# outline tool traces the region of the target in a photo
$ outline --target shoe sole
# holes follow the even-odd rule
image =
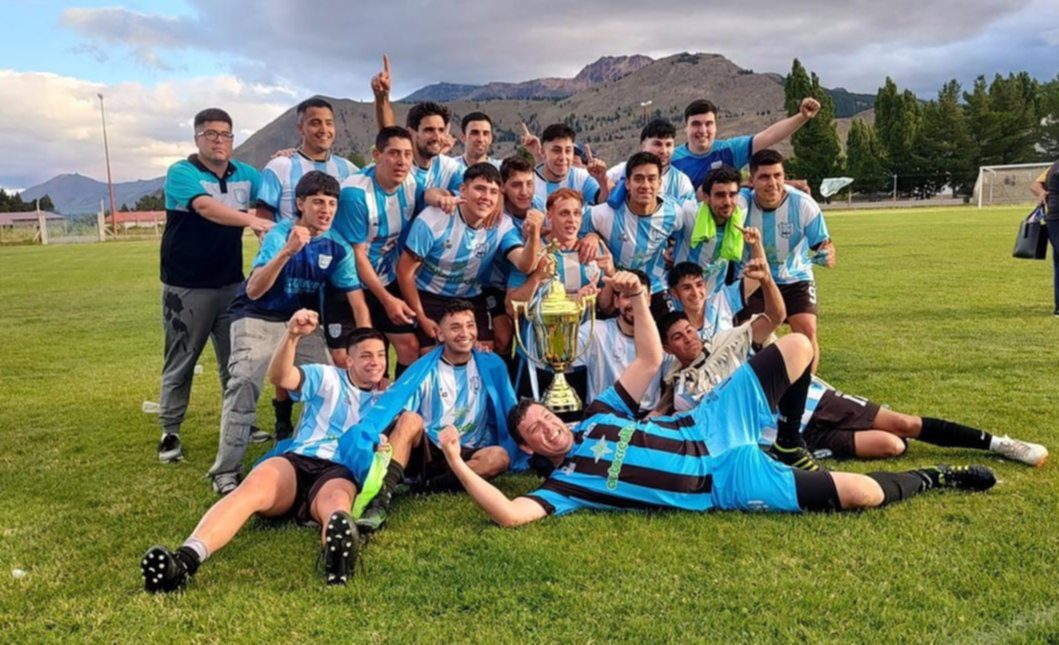
[[[175,453],[170,451],[171,452],[158,453],[158,458],[161,463],[175,463],[183,461],[184,457],[182,451],[176,451]]]
[[[145,591],[149,593],[168,592],[174,590],[180,586],[168,590],[163,584],[165,580],[165,570],[170,569],[175,569],[176,564],[168,550],[163,547],[157,546],[148,550],[141,560],[141,570]]]
[[[262,435],[257,436],[251,435],[249,439],[249,443],[256,444],[268,443],[273,439],[272,435],[266,434]]]
[[[328,520],[328,526],[325,534],[324,561],[327,585],[345,585],[353,573],[353,565],[359,545],[359,536],[356,525],[348,514],[340,515],[336,513]],[[338,564],[345,561],[345,573],[340,573]]]

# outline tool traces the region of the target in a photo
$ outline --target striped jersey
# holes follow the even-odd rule
[[[722,286],[730,262],[719,257],[723,238],[727,223],[717,225],[717,234],[712,238],[693,244],[692,239],[698,212],[705,204],[692,200],[687,200],[681,203],[682,227],[675,236],[674,257],[674,265],[683,262],[691,262],[703,268],[708,291],[712,292]]]
[[[282,156],[271,159],[262,171],[262,184],[258,196],[258,203],[268,208],[273,214],[275,221],[289,220],[297,216],[295,191],[298,182],[307,173],[314,170],[323,172],[342,182],[348,177],[358,171],[358,167],[346,159],[331,153],[325,161],[315,161],[298,150],[292,157]]]
[[[473,297],[479,294],[496,256],[506,257],[511,251],[523,246],[521,235],[509,218],[500,218],[499,223],[490,227],[470,228],[464,219],[461,208],[451,215],[433,206],[422,211],[411,224],[404,248],[423,261],[416,275],[416,285],[419,290],[445,297]]]
[[[415,177],[413,173],[409,173],[403,182],[388,194],[375,179],[376,167],[372,166],[347,178],[342,184],[338,208],[332,229],[350,245],[368,243],[368,259],[383,285],[388,285],[395,280],[397,263],[409,224],[416,213],[423,208],[424,187]]]
[[[709,151],[699,154],[691,152],[687,143],[681,145],[675,148],[671,160],[671,165],[686,174],[694,186],[700,186],[710,170],[726,165],[739,170],[748,165],[750,158],[753,153],[753,137],[748,135],[724,139],[717,139],[713,141]]]
[[[701,339],[706,343],[719,333],[733,328],[735,315],[745,307],[744,292],[744,284],[742,280],[738,280],[729,285],[724,285],[723,280],[717,289],[708,293],[704,306],[703,326],[698,330]]]
[[[548,196],[560,188],[569,188],[581,192],[584,199],[584,204],[592,204],[596,203],[600,188],[596,179],[590,175],[585,168],[577,167],[571,167],[564,179],[557,181],[547,180],[543,175],[543,163],[535,168],[535,195],[546,203]]]
[[[613,256],[616,266],[644,271],[650,279],[650,289],[652,294],[666,291],[666,269],[663,255],[670,237],[683,228],[684,220],[680,205],[667,198],[661,198],[655,211],[651,215],[639,216],[630,212],[627,202],[616,208],[606,203],[587,208],[586,217],[590,229],[598,234]]]
[[[291,399],[305,403],[289,452],[331,461],[338,449],[338,440],[344,432],[356,426],[383,392],[377,389],[364,391],[352,383],[346,370],[331,366],[314,364],[299,366],[303,378],[300,388],[290,392]]]
[[[413,162],[412,171],[419,183],[423,185],[424,189],[437,188],[448,190],[451,194],[457,194],[463,181],[463,173],[464,169],[457,159],[440,153],[432,159],[427,168],[423,168]]]
[[[661,177],[661,186],[660,195],[667,196],[679,202],[695,198],[695,189],[687,175],[670,165],[666,168]],[[622,162],[608,169],[607,178],[616,186],[625,180],[626,162]]]
[[[578,426],[572,447],[565,460],[549,477],[541,487],[526,496],[542,506],[548,514],[561,515],[583,508],[606,510],[674,508],[695,511],[706,511],[714,506],[712,491],[713,458],[705,440],[705,432],[695,429],[695,419],[689,415],[658,417],[641,421],[636,420],[636,405],[620,382],[605,390],[585,411],[585,420]]]
[[[603,275],[602,270],[594,260],[586,264],[581,263],[577,250],[558,250],[559,260],[556,264],[555,271],[567,294],[575,294],[582,288],[590,284],[600,286]],[[515,289],[525,284],[528,279],[528,275],[513,268],[507,281],[507,289]]]
[[[229,309],[233,320],[245,317],[250,317],[285,323],[300,307],[320,311],[320,292],[327,283],[342,293],[363,288],[356,270],[352,249],[329,230],[311,240],[283,266],[271,288],[257,299],[250,299],[246,294],[246,283],[244,283]],[[282,220],[265,235],[252,266],[256,270],[270,263],[284,247],[297,220]]]
[[[497,289],[506,290],[508,278],[514,268],[505,255],[497,255],[490,269],[485,281],[485,286]],[[510,213],[506,206],[502,217],[510,219],[512,224],[521,237],[525,217],[518,217]],[[545,211],[544,202],[534,195],[530,209]],[[542,225],[542,234],[545,232]],[[547,225],[547,219],[543,224]]]
[[[578,348],[584,348],[584,352],[571,366],[584,366],[587,370],[587,400],[591,402],[616,383],[621,375],[636,356],[634,337],[625,335],[619,326],[617,317],[605,320],[596,321],[590,335],[591,322],[582,323],[578,340]],[[653,409],[659,401],[661,385],[661,374],[664,374],[669,363],[665,361],[658,378],[654,379],[640,402],[640,408],[646,410]]]
[[[492,418],[486,392],[474,356],[463,366],[450,364],[442,356],[437,362],[437,369],[428,373],[426,378],[421,384],[406,407],[418,413],[423,419],[426,434],[435,445],[439,445],[439,433],[450,424],[459,431],[462,446],[474,449],[498,444],[496,419]]]
[[[788,284],[813,280],[813,272],[810,251],[830,238],[821,209],[811,196],[787,185],[786,195],[781,204],[774,210],[765,211],[757,204],[752,191],[744,188],[740,193],[740,206],[747,209],[746,225],[757,228],[761,231],[763,244],[772,274],[777,284]]]

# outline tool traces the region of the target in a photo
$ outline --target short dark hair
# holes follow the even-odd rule
[[[207,108],[197,113],[194,118],[193,127],[197,129],[200,126],[208,122],[224,122],[233,128],[233,123],[229,114],[224,110],[217,108]]]
[[[676,128],[672,123],[665,119],[653,119],[641,130],[640,139],[641,143],[650,138],[660,138],[658,139],[676,138]]]
[[[445,302],[442,313],[441,318],[442,319],[455,314],[469,311],[473,315],[475,311],[474,306],[468,299],[457,298]]]
[[[366,327],[359,327],[352,331],[347,344],[347,352],[352,353],[353,348],[360,343],[369,340],[373,339],[382,341],[385,347],[388,347],[386,336],[380,331],[374,328]]]
[[[408,113],[406,120],[406,126],[412,130],[417,130],[422,120],[427,117],[436,115],[442,117],[444,124],[448,125],[450,118],[450,111],[444,106],[435,102],[420,102],[413,106]]]
[[[463,183],[468,184],[477,179],[483,179],[488,182],[494,183],[499,187],[501,184],[501,173],[491,164],[487,162],[481,162],[469,166],[464,173],[463,178]]]
[[[542,144],[547,143],[551,141],[563,139],[569,139],[572,141],[576,141],[576,132],[569,126],[564,123],[557,123],[547,126],[543,131],[541,137]]]
[[[304,100],[297,105],[296,112],[299,116],[304,114],[311,108],[325,108],[329,110],[333,113],[334,109],[330,103],[324,99],[319,97],[311,97],[311,98]]]
[[[626,164],[625,171],[626,180],[630,178],[633,170],[637,167],[645,165],[653,165],[657,167],[660,175],[663,171],[663,165],[659,157],[653,153],[640,151],[634,154],[629,158]]]
[[[492,129],[493,123],[490,117],[486,114],[477,110],[476,112],[472,112],[463,117],[461,121],[461,132],[465,133],[468,126],[471,122],[478,121],[485,121],[489,123]]]
[[[640,283],[645,287],[650,287],[650,279],[646,273],[642,270],[624,267],[615,267],[620,271],[626,271],[636,275]]]
[[[704,269],[699,265],[692,262],[679,262],[670,271],[667,277],[667,283],[669,288],[675,288],[683,278],[698,276],[700,277],[704,275]]]
[[[520,400],[509,412],[506,419],[507,423],[508,432],[517,445],[526,445],[525,440],[520,431],[518,426],[522,422],[529,410],[534,405],[540,405],[546,407],[543,403],[539,402],[527,397]]]
[[[784,163],[784,157],[777,151],[773,149],[763,149],[753,153],[750,159],[749,166],[752,176],[760,166],[767,166]]]
[[[331,197],[338,198],[340,191],[340,186],[338,180],[332,176],[322,171],[313,170],[305,174],[298,182],[295,189],[295,194],[296,198],[305,198],[314,195],[323,194]]]
[[[692,116],[700,114],[712,113],[716,115],[718,111],[717,107],[713,102],[706,99],[698,99],[691,102],[684,110],[684,121],[687,122]]]
[[[534,173],[533,165],[523,157],[516,155],[504,159],[500,167],[501,182],[506,183],[515,173]]]
[[[657,323],[659,332],[663,343],[665,343],[667,333],[672,326],[682,320],[690,322],[686,313],[682,311],[675,311],[665,313],[659,318]]]
[[[399,126],[388,126],[381,129],[378,133],[375,140],[375,149],[381,152],[387,147],[392,139],[397,138],[405,139],[411,142],[411,136],[407,129]]]
[[[740,185],[742,181],[742,176],[733,166],[723,165],[709,171],[705,176],[700,186],[705,194],[709,195],[714,185],[720,183],[724,184],[733,183]]]

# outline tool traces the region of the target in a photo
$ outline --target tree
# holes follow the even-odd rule
[[[39,208],[43,211],[58,212],[52,200],[49,195],[46,194],[40,198],[39,203]]]
[[[162,191],[157,191],[156,193],[145,195],[140,198],[135,204],[132,210],[139,211],[156,211],[165,210],[165,201]]]
[[[978,153],[973,166],[1008,164],[1031,162],[1039,158],[1035,145],[1038,135],[1038,125],[1037,121],[1039,88],[1037,82],[1024,72],[1017,75],[1012,74],[1005,78],[997,74],[988,86],[983,75],[977,78],[970,93],[964,93],[971,132],[977,146]]]
[[[807,180],[817,197],[821,181],[825,178],[837,176],[842,166],[841,148],[834,121],[834,104],[828,92],[821,87],[818,76],[814,73],[808,73],[798,59],[794,59],[791,72],[784,81],[785,103],[788,115],[796,114],[804,97],[812,97],[820,101],[821,107],[816,117],[805,124],[792,136],[794,154],[789,163],[789,170],[793,176]]]
[[[885,190],[889,184],[889,177],[887,173],[885,153],[877,139],[874,127],[860,119],[854,119],[847,137],[846,148],[846,174],[854,179],[853,189],[857,192],[866,193],[873,198],[877,192]]]
[[[912,146],[920,117],[918,100],[910,90],[900,92],[892,79],[887,77],[883,86],[877,92],[875,103],[875,129],[879,143],[885,151],[888,161],[887,170],[890,175],[898,174],[898,190],[907,193],[911,192],[913,188],[911,175],[915,172],[915,163],[912,157]]]
[[[359,168],[363,168],[368,165],[368,161],[366,161],[364,157],[355,150],[351,150],[346,156],[347,159]]]
[[[1040,135],[1039,144],[1043,151],[1044,160],[1053,161],[1059,158],[1059,75],[1054,79],[1041,85],[1039,96],[1038,113]]]
[[[932,197],[947,186],[953,190],[953,194],[970,194],[977,172],[974,160],[977,155],[963,109],[959,102],[960,84],[952,79],[939,90],[937,101],[931,101],[924,106],[921,113],[921,122],[912,145],[912,158],[916,168],[912,179],[915,196],[922,198]]]

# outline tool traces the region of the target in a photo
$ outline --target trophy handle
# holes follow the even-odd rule
[[[590,325],[589,329],[588,338],[591,339],[594,335],[594,326],[596,319],[595,315],[596,295],[592,294],[584,297],[581,302],[583,303],[582,317],[586,308],[589,312],[589,321]],[[575,348],[575,354],[568,363],[572,364],[586,352],[588,348],[588,343],[579,348],[579,337],[572,338],[572,343]],[[577,333],[579,336],[580,323],[577,328]]]
[[[512,301],[512,307],[514,315],[514,327],[516,342],[522,351],[522,355],[531,363],[543,369],[548,369],[549,365],[545,361],[541,361],[530,352],[526,346],[521,336],[520,326],[520,311],[523,318],[528,320],[529,302],[525,301]]]

